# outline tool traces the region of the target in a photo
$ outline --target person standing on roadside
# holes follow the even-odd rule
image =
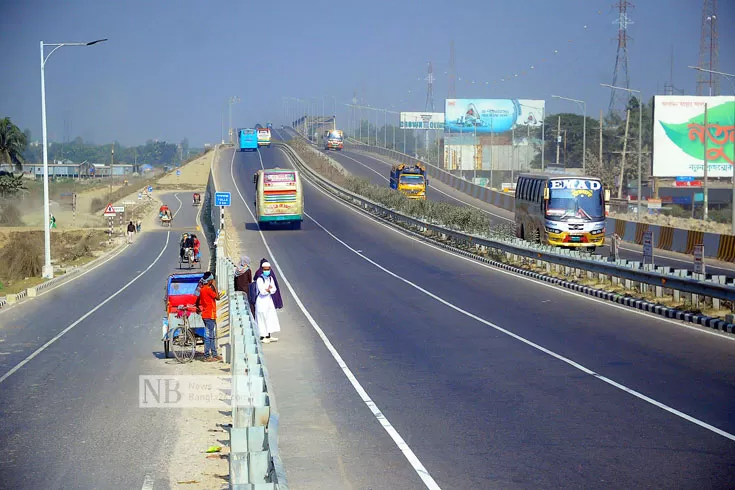
[[[246,256],[241,256],[239,264],[235,269],[234,282],[235,291],[242,291],[248,299],[248,303],[254,318],[255,315],[254,302],[249,296],[249,286],[253,281],[252,271],[250,268],[250,258]]]
[[[198,287],[198,298],[196,303],[197,309],[200,313],[205,326],[206,333],[205,337],[204,362],[213,362],[223,359],[217,353],[217,331],[216,318],[217,310],[216,301],[221,299],[217,287],[216,282],[212,273],[208,271],[203,276]]]
[[[276,342],[279,339],[272,334],[280,331],[280,324],[278,319],[276,306],[274,298],[277,294],[280,300],[280,293],[276,285],[274,277],[271,277],[271,266],[269,262],[265,261],[261,263],[261,268],[256,275],[256,279],[258,294],[255,305],[255,316],[257,324],[258,334],[262,343]]]
[[[136,231],[136,228],[132,221],[129,221],[129,223],[127,226],[127,243],[132,245],[133,241],[133,236]]]

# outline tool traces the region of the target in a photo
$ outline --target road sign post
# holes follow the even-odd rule
[[[643,264],[654,264],[653,241],[653,234],[652,230],[646,230],[643,235]]]
[[[220,230],[225,228],[225,208],[231,205],[231,192],[215,192],[215,205],[220,207]]]
[[[704,244],[696,244],[694,248],[693,259],[693,265],[694,273],[699,274],[705,274],[706,269],[704,259]]]

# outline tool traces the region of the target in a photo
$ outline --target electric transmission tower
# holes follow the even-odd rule
[[[434,79],[432,63],[429,60],[428,65],[428,73],[425,79],[427,82],[427,94],[426,98],[425,111],[430,112],[434,112],[434,104],[433,85]]]
[[[699,61],[698,67],[710,70],[718,71],[718,45],[717,22],[717,0],[703,0]],[[697,71],[698,75],[697,84],[697,95],[714,96],[719,95],[719,82],[718,77],[711,73]]]
[[[628,26],[634,23],[628,16],[628,9],[635,8],[631,1],[624,0],[620,0],[612,6],[618,10],[618,19],[612,23],[618,24],[617,49],[612,85],[629,88],[628,55],[627,45],[630,38],[627,33]],[[616,103],[617,99],[624,96],[619,90],[611,89],[608,113],[613,113],[616,107]]]

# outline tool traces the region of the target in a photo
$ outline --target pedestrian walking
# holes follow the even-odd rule
[[[205,333],[204,362],[213,362],[223,359],[217,353],[217,331],[216,318],[217,310],[216,301],[221,299],[217,287],[216,282],[212,273],[209,271],[204,274],[198,286],[198,297],[196,303],[197,309],[200,313],[205,326]]]
[[[133,236],[136,231],[136,227],[131,220],[127,226],[127,243],[132,244],[133,242]]]
[[[54,215],[52,214],[50,214],[49,221],[49,227],[50,229],[54,229],[57,228],[56,223],[56,219]]]
[[[258,333],[262,343],[267,343],[274,342],[279,339],[272,334],[280,331],[280,325],[277,313],[277,303],[282,304],[279,291],[276,284],[275,278],[272,274],[270,262],[262,261],[260,270],[256,273],[256,280],[258,295],[255,305],[255,315]]]
[[[255,316],[254,302],[255,298],[250,298],[249,287],[253,279],[252,271],[250,268],[250,258],[246,256],[241,256],[239,264],[235,269],[234,280],[235,291],[240,291],[244,292],[247,298],[253,317]]]
[[[136,232],[139,233],[140,233],[142,224],[140,219],[138,219],[136,223]]]

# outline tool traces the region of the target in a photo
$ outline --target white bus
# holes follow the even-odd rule
[[[605,204],[609,197],[609,190],[603,190],[601,179],[585,177],[555,177],[544,175],[520,175],[517,182],[515,196],[515,215],[516,235],[524,239],[557,246],[581,248],[593,251],[604,244],[606,209]]]

